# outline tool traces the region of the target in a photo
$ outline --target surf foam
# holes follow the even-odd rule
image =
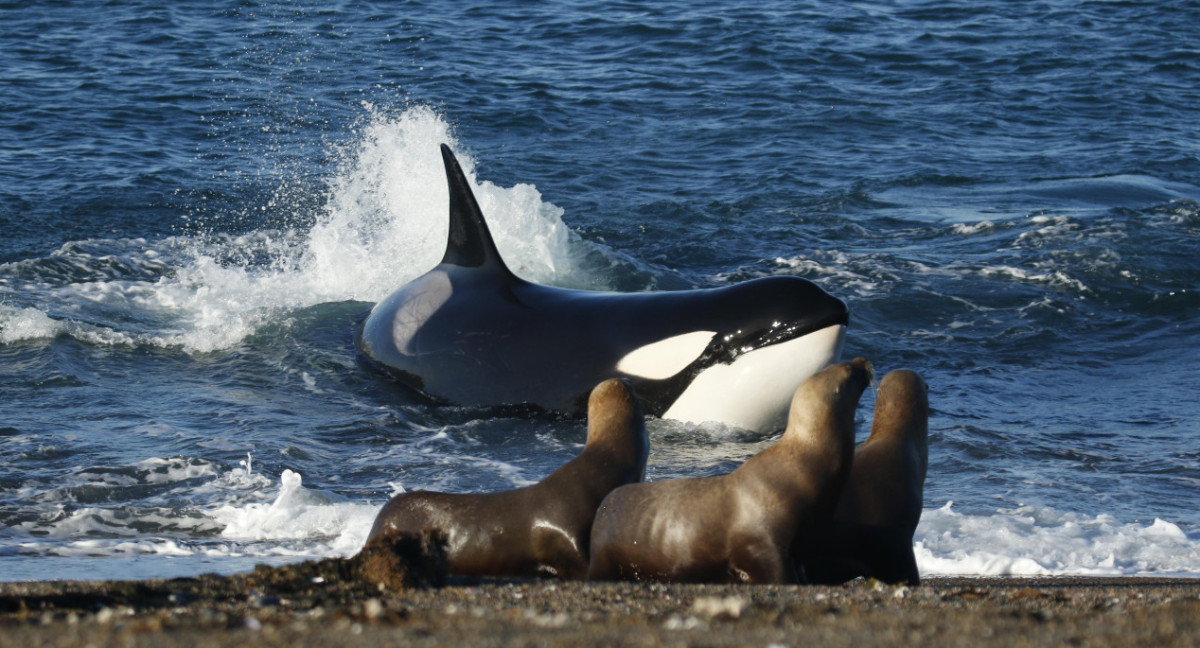
[[[51,318],[43,312],[34,307],[17,308],[0,304],[0,344],[11,344],[23,341],[47,338],[53,338],[65,329],[62,323]]]
[[[917,562],[922,575],[1023,576],[1068,575],[1141,576],[1147,575],[1194,576],[1200,573],[1200,541],[1192,539],[1177,525],[1157,518],[1150,524],[1122,523],[1106,513],[1093,517],[1046,508],[1032,507],[999,510],[991,515],[969,515],[954,511],[948,501],[942,508],[925,511],[914,539]]]
[[[77,578],[77,560],[95,558],[89,578],[131,578],[123,559],[154,559],[158,573],[191,574],[214,570],[228,572],[247,569],[257,562],[280,563],[303,559],[351,556],[361,548],[382,502],[352,501],[341,495],[304,487],[301,474],[286,469],[275,479],[253,470],[249,458],[238,467],[217,474],[206,466],[188,466],[168,460],[151,459],[138,464],[138,469],[150,473],[146,480],[177,480],[180,484],[202,476],[211,478],[191,492],[199,499],[216,503],[203,510],[168,507],[81,507],[53,523],[33,522],[0,539],[0,556],[36,558],[38,563],[19,562],[23,571],[9,578]],[[1081,575],[1118,576],[1200,576],[1200,542],[1172,522],[1158,518],[1149,523],[1123,522],[1108,514],[1090,516],[1042,507],[1004,508],[988,514],[960,514],[950,501],[940,508],[926,510],[913,541],[921,575],[1012,576]],[[63,573],[56,575],[54,565],[62,565]]]
[[[251,503],[243,505],[223,505],[210,512],[211,518],[223,527],[219,536],[229,540],[273,543],[281,541],[301,541],[294,545],[300,553],[309,553],[321,556],[348,556],[357,552],[364,543],[379,509],[377,505],[347,502],[333,495],[303,488],[301,475],[291,470],[284,470],[280,477],[280,489],[271,503]]]

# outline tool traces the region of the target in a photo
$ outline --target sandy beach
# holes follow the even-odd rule
[[[735,586],[525,581],[459,581],[388,588],[357,577],[344,560],[335,559],[280,568],[261,567],[247,574],[166,580],[0,583],[0,646],[31,648],[43,646],[369,646],[801,646],[928,645],[951,646],[1168,646],[1200,644],[1200,579],[1100,578],[929,578],[920,587],[894,586],[860,580],[841,586]]]

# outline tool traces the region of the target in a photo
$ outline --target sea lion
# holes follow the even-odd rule
[[[814,555],[805,561],[806,574],[813,583],[836,584],[861,576],[891,583],[919,584],[920,578],[913,551],[913,536],[922,512],[924,483],[927,471],[928,389],[923,379],[912,371],[898,370],[886,374],[879,386],[871,435],[855,452],[850,476],[837,507],[830,534],[823,539]]]
[[[609,378],[626,378],[636,388],[649,415],[698,423],[716,421],[752,430],[774,431],[782,425],[792,393],[805,378],[838,359],[849,315],[845,304],[802,277],[771,276],[719,288],[660,292],[621,293],[566,289],[529,283],[513,274],[503,261],[466,177],[448,146],[441,149],[449,187],[449,234],[442,262],[373,306],[357,337],[358,349],[371,365],[420,393],[437,401],[472,406],[529,405],[574,416],[582,415],[590,388]]]
[[[611,493],[600,506],[591,535],[592,558],[587,578],[598,580],[644,580],[678,582],[795,583],[801,579],[792,553],[813,544],[813,534],[825,533],[849,471],[853,453],[855,408],[873,373],[868,362],[860,358],[826,368],[805,381],[793,395],[786,431],[776,443],[752,457],[730,474],[622,486]]]
[[[537,484],[509,491],[486,494],[458,494],[418,491],[401,494],[391,499],[378,515],[366,543],[384,532],[438,529],[446,532],[449,573],[453,575],[579,579],[586,576],[590,530],[597,506],[614,488],[643,479],[649,447],[642,411],[635,392],[624,381],[611,379],[593,388],[588,402],[588,432],[584,451]]]

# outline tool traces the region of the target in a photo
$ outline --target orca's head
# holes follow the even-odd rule
[[[713,421],[754,431],[769,431],[783,427],[793,393],[804,380],[839,359],[849,315],[845,304],[809,281],[796,277],[771,277],[706,291],[704,312],[692,317],[688,330],[629,352],[618,365],[618,371],[649,383],[638,390],[659,400],[658,413],[664,418],[700,423]]]

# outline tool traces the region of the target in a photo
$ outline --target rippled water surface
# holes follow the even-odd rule
[[[0,3],[0,409],[0,579],[117,578],[240,570],[256,563],[352,553],[361,544],[379,506],[397,489],[488,490],[535,482],[582,447],[579,422],[432,405],[381,380],[355,358],[353,325],[371,304],[439,261],[445,238],[446,191],[436,144],[447,141],[466,163],[506,261],[522,276],[546,284],[627,291],[717,286],[766,275],[806,276],[848,303],[852,315],[845,356],[865,355],[881,370],[916,368],[931,386],[930,466],[917,551],[924,573],[1200,573],[1200,407],[1191,395],[1200,390],[1200,51],[1194,37],[1200,9],[1190,2],[1086,2],[708,3],[498,3],[478,9],[443,3],[118,2]],[[651,479],[728,471],[774,438],[731,429],[651,420]],[[860,408],[860,437],[865,436],[875,395],[870,389]]]

